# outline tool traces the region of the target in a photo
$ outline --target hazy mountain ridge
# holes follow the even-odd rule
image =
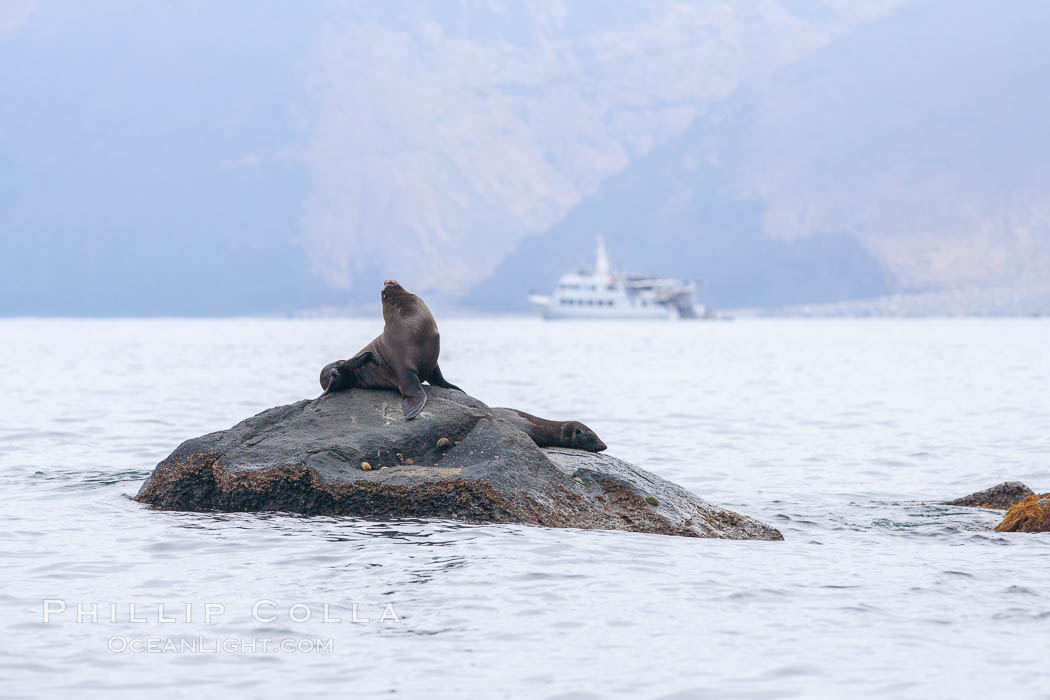
[[[5,90],[0,122],[0,314],[224,314],[288,310],[374,297],[377,282],[393,276],[438,298],[453,299],[488,273],[522,236],[549,228],[617,171],[689,125],[701,104],[716,100],[828,42],[850,26],[886,11],[895,2],[679,3],[336,3],[297,7],[275,2],[254,3],[249,14],[226,2],[64,2],[43,0],[5,5],[0,15],[0,81]]]
[[[831,40],[854,23],[884,11],[891,3],[809,3],[825,12],[793,13],[790,4],[766,2],[756,4],[659,2],[630,7],[585,2],[538,5],[502,4],[443,6],[396,5],[388,12],[350,11],[321,39],[312,59],[317,120],[307,154],[316,184],[304,217],[304,242],[328,283],[348,288],[354,276],[376,265],[423,288],[456,294],[487,275],[521,237],[548,229],[598,188],[599,183],[688,126],[702,104],[723,99],[740,85],[753,82]],[[418,253],[409,257],[390,247],[391,238],[413,246]]]
[[[0,314],[220,314],[282,311],[368,300],[385,277],[396,277],[439,302],[467,301],[491,309],[520,308],[527,289],[545,290],[557,274],[591,258],[594,233],[605,233],[620,267],[707,279],[706,298],[719,306],[800,304],[914,291],[1036,286],[1050,274],[1050,135],[1041,120],[1050,99],[1040,84],[1049,67],[1050,9],[1030,0],[996,8],[980,2],[849,2],[841,1],[600,3],[330,3],[301,8],[261,1],[247,14],[223,2],[68,2],[20,0],[0,13]]]
[[[702,296],[717,306],[782,306],[878,297],[889,293],[930,291],[913,308],[931,309],[940,299],[943,313],[979,309],[980,288],[988,289],[988,313],[1037,306],[1050,268],[1050,157],[1050,134],[1039,118],[1050,106],[1050,98],[1040,87],[1050,56],[1039,48],[1050,29],[1050,11],[1043,4],[1018,2],[1011,13],[993,13],[980,3],[939,2],[910,7],[867,25],[780,71],[769,81],[741,91],[700,117],[690,129],[602,186],[603,190],[544,235],[523,242],[470,297],[477,306],[522,308],[527,289],[548,290],[560,273],[587,259],[596,232],[611,238],[615,258],[632,270],[707,279]],[[872,308],[892,307],[878,301]]]
[[[760,198],[766,206],[764,230],[773,237],[793,238],[819,232],[848,232],[883,263],[900,292],[1039,282],[1050,270],[1050,131],[1039,116],[1050,111],[1050,95],[1043,86],[1050,67],[1044,40],[1050,32],[1050,5],[1029,1],[1010,3],[1008,12],[974,1],[943,1],[912,6],[858,29],[846,40],[838,41],[786,69],[762,91],[762,108],[730,175],[737,192]]]
[[[732,153],[745,145],[748,131],[742,126],[753,122],[757,103],[749,92],[708,110],[690,129],[602,184],[600,190],[546,233],[523,240],[486,281],[476,287],[466,300],[480,309],[525,309],[529,291],[548,292],[562,273],[592,260],[596,234],[605,235],[615,268],[631,272],[677,276],[702,282],[700,296],[709,305],[763,307],[877,296],[891,289],[881,265],[851,236],[820,233],[792,240],[772,238],[764,232],[764,204],[757,198],[739,197],[731,188]]]

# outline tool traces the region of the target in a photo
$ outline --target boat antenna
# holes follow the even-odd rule
[[[610,267],[609,260],[603,236],[597,235],[597,245],[595,269],[595,276],[606,277],[610,277]]]

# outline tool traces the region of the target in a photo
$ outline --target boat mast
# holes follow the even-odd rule
[[[607,279],[610,275],[610,266],[603,236],[597,235],[597,244],[596,259],[594,273],[597,276]]]

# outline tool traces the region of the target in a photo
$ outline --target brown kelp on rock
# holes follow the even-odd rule
[[[1050,532],[1050,493],[1034,494],[1010,507],[1003,520],[995,529],[999,532],[1024,532],[1029,533]]]

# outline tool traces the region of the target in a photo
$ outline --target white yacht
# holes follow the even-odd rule
[[[676,279],[623,274],[612,271],[603,238],[598,236],[595,266],[563,275],[551,296],[530,295],[528,300],[540,308],[544,319],[645,319],[700,318],[705,316],[705,310],[694,302],[695,282]]]

